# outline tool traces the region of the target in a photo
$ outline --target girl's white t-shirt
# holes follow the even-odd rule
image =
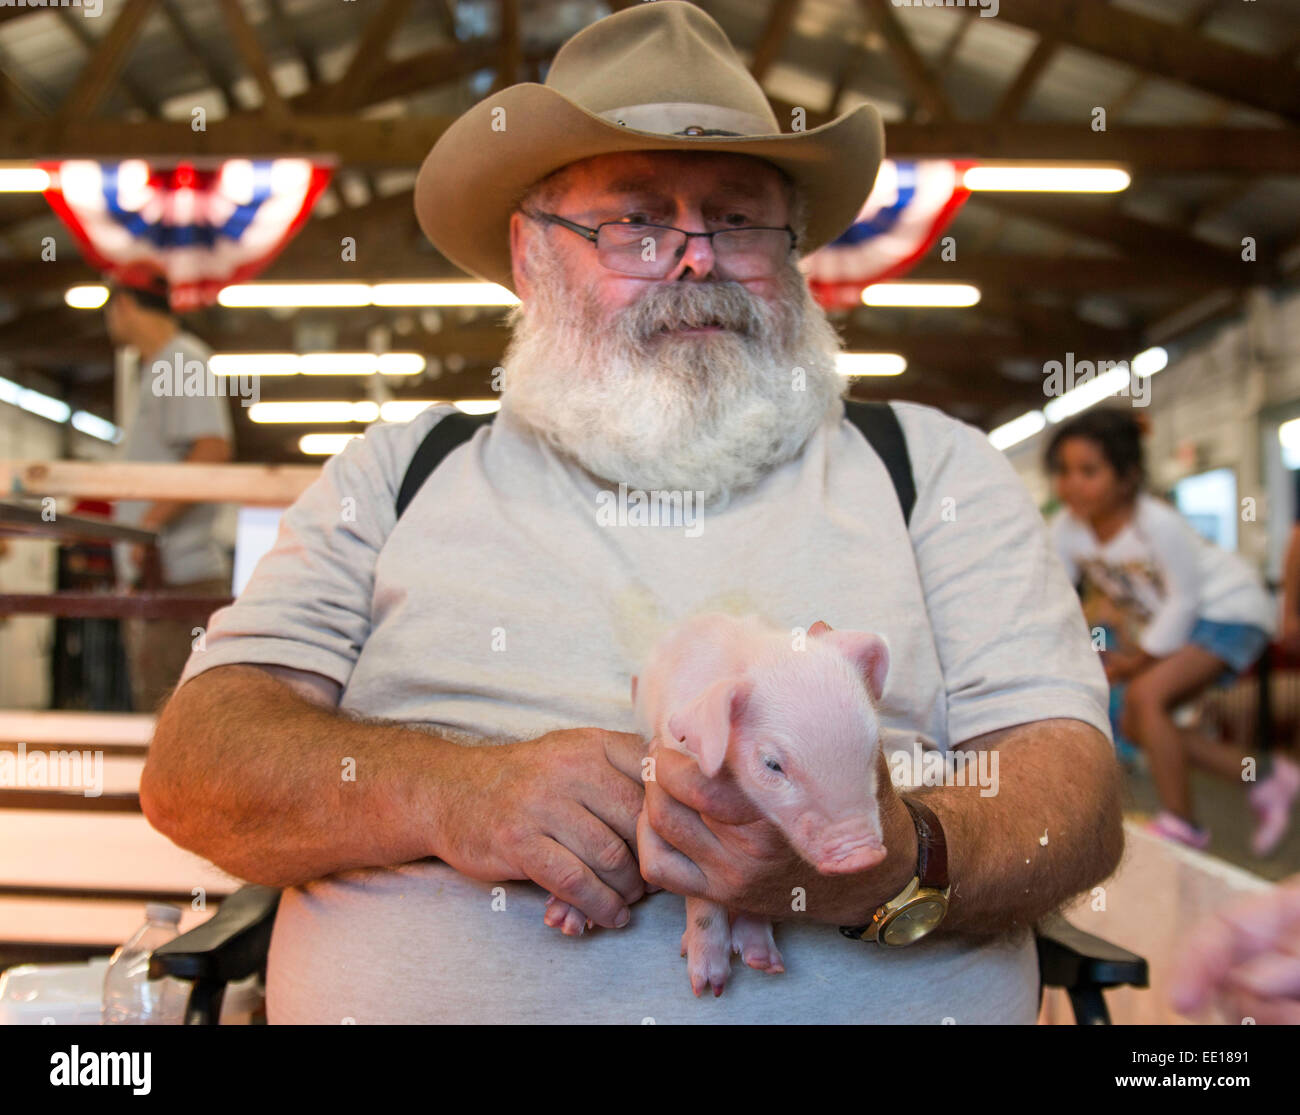
[[[1143,492],[1138,498],[1134,516],[1112,539],[1102,544],[1089,526],[1064,508],[1051,519],[1050,535],[1073,583],[1077,584],[1083,575],[1118,606],[1147,618],[1138,644],[1147,653],[1160,658],[1186,645],[1197,618],[1221,623],[1255,625],[1273,634],[1276,610],[1258,574],[1244,559],[1211,543],[1198,534],[1172,505]]]

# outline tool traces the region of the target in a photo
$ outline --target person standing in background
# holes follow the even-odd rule
[[[1189,762],[1241,785],[1244,756],[1174,722],[1174,711],[1218,681],[1231,681],[1259,660],[1275,627],[1275,609],[1259,577],[1243,559],[1207,542],[1190,527],[1175,508],[1142,490],[1146,475],[1139,422],[1129,410],[1103,406],[1058,425],[1045,450],[1046,464],[1063,507],[1052,519],[1050,529],[1055,548],[1085,600],[1101,596],[1120,620],[1114,624],[1120,645],[1102,653],[1110,684],[1127,683],[1119,727],[1145,752],[1163,809],[1147,828],[1159,835],[1201,849],[1209,845],[1210,832],[1196,824],[1189,781]],[[1262,817],[1255,844],[1260,848],[1264,834]]]
[[[207,365],[212,351],[192,334],[182,330],[172,310],[166,280],[160,274],[129,283],[112,283],[105,311],[106,328],[113,346],[132,346],[140,355],[140,371],[133,412],[126,424],[117,459],[121,462],[227,462],[233,456],[233,426],[224,397]],[[219,508],[215,504],[169,501],[118,501],[113,518],[119,523],[156,531],[161,591],[187,595],[228,595],[231,587],[230,559],[213,532]],[[153,711],[177,680],[192,648],[192,623],[188,620],[128,620],[123,624],[135,710]],[[117,544],[114,555],[118,581],[126,589],[141,589],[147,552],[145,546]]]

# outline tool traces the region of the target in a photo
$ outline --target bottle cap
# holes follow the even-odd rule
[[[146,916],[148,921],[162,921],[177,925],[180,920],[182,911],[176,906],[164,903],[148,903],[146,907]]]

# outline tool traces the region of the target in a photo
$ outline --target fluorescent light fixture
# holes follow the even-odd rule
[[[888,353],[842,352],[836,356],[836,369],[843,376],[894,376],[902,373],[907,367],[906,359],[898,354]]]
[[[50,177],[45,170],[33,167],[0,167],[0,192],[42,192],[50,186]]]
[[[211,356],[208,362],[210,371],[216,375],[290,375],[297,374],[299,370],[299,355],[291,353],[218,353]]]
[[[284,353],[216,353],[209,358],[209,368],[215,375],[372,375],[378,373],[389,375],[410,375],[424,371],[426,360],[420,353],[397,352],[384,354],[316,352],[304,354]]]
[[[1127,365],[1121,365],[1074,388],[1047,403],[1042,410],[1049,422],[1056,423],[1091,406],[1100,401],[1128,388],[1130,383],[1130,372]]]
[[[371,305],[371,287],[363,283],[310,283],[265,282],[261,283],[233,284],[222,288],[218,295],[219,304],[229,308],[270,307],[357,307]]]
[[[496,412],[500,409],[501,404],[500,400],[492,399],[467,400],[458,400],[453,404],[465,414],[478,415]]]
[[[299,359],[299,374],[308,375],[373,375],[377,369],[378,359],[374,353],[345,353],[315,352],[301,355]]]
[[[420,373],[425,369],[426,363],[425,359],[421,354],[415,353],[396,352],[380,354],[377,361],[377,371],[384,375],[411,375]]]
[[[249,419],[256,423],[331,423],[374,422],[380,415],[379,404],[366,400],[357,402],[336,401],[278,402],[259,402],[249,408]]]
[[[373,304],[380,306],[505,306],[518,304],[519,299],[506,288],[498,284],[483,282],[442,281],[438,282],[380,283],[372,287]]]
[[[444,282],[395,282],[374,284],[356,283],[312,283],[266,282],[228,285],[219,292],[218,303],[227,308],[308,307],[414,306],[507,306],[517,304],[519,300],[504,287],[494,283],[448,281]]]
[[[1019,191],[1087,193],[1110,193],[1122,191],[1130,185],[1131,177],[1124,169],[1114,167],[1076,166],[1040,167],[1026,166],[981,166],[968,169],[963,176],[963,185],[971,191]]]
[[[387,423],[403,423],[408,422],[430,407],[439,404],[432,400],[392,400],[383,404],[380,408],[380,420]]]
[[[65,403],[32,389],[26,388],[7,379],[0,378],[0,402],[5,402],[57,423],[67,422],[71,414],[71,408]]]
[[[100,417],[85,411],[75,411],[71,417],[71,426],[83,433],[111,443],[118,441],[122,432],[112,423]]]
[[[1282,451],[1284,466],[1289,469],[1295,469],[1300,468],[1300,419],[1294,419],[1281,424],[1278,429],[1278,440]]]
[[[1036,410],[1024,414],[996,428],[989,433],[989,440],[996,449],[1004,450],[1034,435],[1046,426],[1047,420],[1042,411]]]
[[[69,288],[65,293],[65,302],[69,307],[77,309],[97,309],[103,306],[108,299],[109,293],[108,287],[103,285],[77,285]]]
[[[347,442],[363,435],[344,433],[315,433],[304,435],[300,438],[298,445],[301,452],[307,455],[326,456],[331,456],[343,449]]]
[[[980,291],[973,285],[961,283],[884,282],[868,285],[862,293],[861,299],[864,305],[882,307],[968,307],[980,302]]]
[[[1156,346],[1143,351],[1132,358],[1131,365],[1134,374],[1139,377],[1147,377],[1165,368],[1168,363],[1168,351],[1162,347]]]

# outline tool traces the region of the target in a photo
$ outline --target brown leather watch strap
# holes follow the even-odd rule
[[[918,836],[918,858],[917,873],[921,886],[943,890],[949,887],[946,837],[942,826],[934,812],[917,799],[906,796],[900,796],[913,818]]]

